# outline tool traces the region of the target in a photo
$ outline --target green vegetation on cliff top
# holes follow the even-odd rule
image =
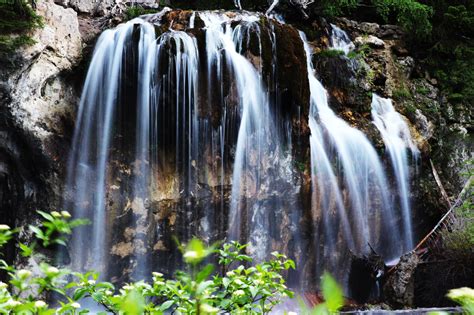
[[[41,17],[37,15],[35,11],[31,6],[27,0],[4,0],[0,2],[0,54],[11,53],[15,51],[18,48],[22,46],[34,44],[34,40],[31,38],[29,33],[34,29],[42,26],[42,21]]]

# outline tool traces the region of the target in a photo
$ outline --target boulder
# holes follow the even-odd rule
[[[36,44],[21,51],[22,65],[19,70],[9,77],[8,83],[11,88],[12,102],[9,106],[17,123],[21,125],[24,130],[32,134],[42,142],[43,149],[47,149],[46,143],[49,136],[61,134],[63,125],[62,120],[73,116],[75,104],[78,100],[77,95],[71,86],[65,79],[66,73],[74,68],[81,61],[82,41],[76,12],[71,9],[66,9],[50,1],[38,2],[38,12],[44,19],[45,26],[34,33],[33,38]]]
[[[360,36],[356,38],[355,37],[354,43],[358,46],[367,45],[370,47],[379,49],[380,48],[384,48],[385,46],[385,42],[379,38],[375,36],[371,35],[367,35],[369,36]]]
[[[410,252],[400,257],[398,264],[389,273],[384,284],[383,288],[384,300],[393,307],[407,307],[413,306],[414,300],[414,274],[417,267],[421,260],[415,252]]]

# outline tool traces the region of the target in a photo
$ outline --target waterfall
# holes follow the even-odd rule
[[[196,236],[210,243],[224,239],[250,243],[246,250],[258,261],[266,260],[272,251],[278,250],[297,260],[301,271],[290,276],[308,282],[328,269],[345,282],[349,266],[348,253],[367,254],[371,246],[386,259],[397,258],[412,241],[409,207],[408,175],[394,159],[405,152],[397,147],[395,134],[409,145],[402,123],[396,123],[400,131],[390,129],[388,111],[380,102],[374,105],[374,121],[382,133],[396,172],[401,211],[392,205],[385,171],[375,150],[365,135],[336,115],[329,106],[327,93],[314,72],[310,46],[303,33],[298,34],[293,28],[261,14],[213,11],[183,12],[177,17],[165,8],[162,12],[129,21],[103,33],[97,42],[82,93],[68,166],[65,207],[77,217],[91,218],[92,226],[81,228],[73,237],[71,262],[76,270],[95,269],[106,278],[119,282],[148,278],[153,269],[170,275],[181,266],[180,254],[172,237],[184,242]],[[346,38],[333,45],[351,46]],[[306,161],[307,141],[310,145],[310,161]],[[291,78],[291,71],[300,71],[305,74]],[[305,56],[306,60],[296,66],[294,60]],[[303,115],[308,115],[309,139]],[[308,189],[311,175],[311,197]]]
[[[240,10],[242,10],[241,1],[242,0],[234,0],[234,3],[235,7],[239,9]]]
[[[257,260],[264,260],[271,251],[270,230],[277,231],[276,222],[285,221],[289,230],[288,239],[295,237],[298,207],[286,200],[278,185],[284,182],[297,194],[298,186],[293,183],[291,148],[291,128],[289,122],[275,123],[277,100],[265,82],[276,85],[277,41],[271,25],[265,32],[275,62],[265,75],[262,63],[256,61],[263,53],[261,15],[246,13],[231,15],[215,12],[197,12],[190,14],[187,29],[194,28],[196,19],[203,21],[204,49],[205,56],[201,56],[196,37],[183,31],[169,29],[163,32],[155,27],[169,10],[165,9],[161,13],[130,21],[102,34],[96,46],[82,95],[68,168],[67,193],[64,206],[77,216],[90,218],[93,225],[80,230],[73,240],[72,260],[76,269],[93,269],[101,272],[105,278],[113,276],[122,277],[120,270],[125,263],[130,266],[130,277],[137,279],[147,278],[153,266],[160,268],[175,268],[178,257],[157,252],[168,253],[173,245],[170,235],[174,233],[182,241],[198,236],[207,241],[225,238],[227,229],[229,238],[252,243],[250,250]],[[179,216],[168,218],[170,206]],[[109,257],[129,258],[127,263]],[[230,195],[225,190],[232,183]],[[209,204],[202,200],[217,200]],[[291,209],[287,214],[282,206]],[[221,118],[214,119],[217,112]]]
[[[232,188],[230,212],[230,225],[229,235],[232,239],[241,240],[246,239],[241,233],[242,224],[241,197],[250,184],[243,176],[249,176],[250,168],[256,176],[251,179],[256,191],[261,183],[260,165],[266,148],[264,135],[270,131],[271,123],[269,116],[268,100],[256,68],[238,51],[243,41],[244,33],[241,24],[233,30],[230,24],[232,20],[225,16],[211,13],[203,13],[199,15],[207,27],[206,36],[206,45],[208,60],[208,67],[216,65],[219,74],[221,66],[225,63],[230,67],[236,81],[240,114],[241,118],[234,161],[234,168],[232,178]],[[256,225],[249,227],[249,237],[252,244],[260,246],[255,252],[264,255],[267,251],[264,234],[268,226],[264,226],[263,215],[256,208],[252,220]],[[247,16],[245,22],[251,24],[256,21],[255,16]],[[212,69],[208,68],[208,73],[212,73]]]
[[[261,66],[252,64],[244,55],[244,51],[250,43],[251,34],[257,34],[259,54],[263,53],[260,38],[259,16],[243,14],[238,17],[240,24],[234,27],[230,26],[235,20],[224,15],[208,12],[199,14],[206,27],[206,46],[208,62],[208,75],[212,74],[215,66],[217,70],[217,81],[222,80],[221,73],[225,64],[235,80],[237,97],[239,108],[240,123],[235,151],[229,219],[229,238],[244,242],[250,242],[250,250],[255,258],[260,261],[266,258],[270,250],[268,232],[273,228],[270,223],[274,214],[268,212],[269,208],[258,200],[272,196],[276,212],[281,207],[282,198],[276,195],[275,183],[279,177],[288,177],[285,173],[285,165],[291,164],[289,154],[282,151],[282,147],[274,120],[267,89],[264,85]],[[271,37],[273,50],[276,46],[274,33]]]
[[[266,15],[268,16],[275,8],[279,3],[279,0],[273,0],[273,1],[270,5],[270,6],[267,10],[265,14]]]
[[[108,151],[111,139],[112,120],[115,110],[114,102],[118,94],[118,83],[121,79],[122,61],[126,53],[125,48],[127,38],[131,36],[132,30],[132,24],[118,26],[117,30],[107,30],[99,38],[85,83],[81,98],[68,168],[67,190],[71,191],[74,186],[74,214],[78,217],[91,217],[93,222],[91,236],[86,229],[78,230],[73,241],[73,264],[80,270],[86,266],[103,272],[107,259],[103,249],[106,242],[106,231],[104,230],[106,218],[105,205],[105,180],[107,169]],[[91,251],[96,256],[89,262],[85,261]]]
[[[343,51],[346,55],[355,48],[354,44],[353,44],[348,35],[346,32],[337,26],[333,24],[329,24],[331,25],[331,35],[330,37],[331,47],[335,49]]]
[[[76,216],[92,218],[92,232],[82,228],[73,241],[73,260],[77,269],[91,268],[105,273],[110,241],[107,236],[109,227],[105,202],[108,186],[114,187],[111,182],[111,166],[107,164],[113,149],[111,142],[117,142],[117,133],[122,132],[131,135],[119,135],[135,144],[132,156],[129,160],[131,164],[131,186],[128,192],[122,192],[128,196],[129,207],[136,217],[133,243],[136,259],[135,277],[142,278],[150,272],[149,256],[144,253],[150,232],[148,203],[151,196],[159,189],[160,183],[152,174],[156,173],[162,157],[155,148],[174,140],[175,154],[175,176],[186,178],[183,184],[185,195],[190,195],[198,182],[192,165],[199,159],[199,123],[197,119],[198,53],[196,40],[185,32],[172,31],[156,38],[154,26],[138,18],[114,29],[103,32],[96,46],[79,107],[78,117],[69,164],[67,190],[73,194],[71,206]],[[136,77],[137,93],[122,90],[122,85],[127,84],[123,75],[132,71],[137,71],[129,77]],[[121,119],[131,120],[136,116],[135,130],[120,130]],[[163,134],[164,119],[169,126],[175,126],[174,135]],[[174,102],[174,108],[164,109],[161,105],[163,98]],[[136,102],[136,113],[125,112],[131,109],[124,102]],[[168,69],[160,69],[160,61],[169,63]],[[138,32],[136,52],[131,46]],[[138,60],[136,69],[129,63],[134,59]],[[93,205],[87,203],[91,195],[95,197]],[[92,252],[94,257],[88,262],[84,261]],[[173,85],[166,79],[173,78]],[[89,231],[92,236],[92,243],[88,235]],[[174,122],[167,121],[174,116]]]
[[[372,115],[373,121],[377,128],[380,132],[390,157],[398,189],[404,229],[404,250],[408,251],[412,249],[414,245],[411,217],[410,195],[409,188],[409,166],[407,154],[407,148],[411,151],[412,157],[417,159],[419,152],[416,146],[412,140],[409,128],[406,122],[399,113],[395,111],[391,99],[382,98],[374,93],[372,97]]]
[[[349,125],[329,108],[327,92],[315,76],[311,59],[312,55],[310,47],[303,33],[300,34],[305,45],[311,94],[311,102],[309,122],[311,131],[310,141],[313,187],[312,210],[322,222],[322,231],[315,233],[324,244],[324,253],[317,254],[320,259],[317,265],[319,272],[325,269],[333,271],[343,283],[347,274],[341,271],[348,258],[339,255],[349,250],[357,254],[367,254],[371,246],[387,260],[399,256],[402,252],[398,240],[407,238],[395,223],[395,210],[391,205],[389,196],[390,192],[383,166],[373,147],[363,133]]]

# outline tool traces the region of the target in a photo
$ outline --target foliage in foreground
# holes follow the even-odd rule
[[[21,243],[17,244],[21,255],[30,259],[31,265],[40,266],[34,270],[17,269],[0,258],[0,268],[6,272],[7,282],[0,282],[0,314],[85,314],[90,312],[79,304],[86,297],[102,309],[102,314],[225,314],[267,314],[284,299],[293,297],[293,293],[286,287],[282,272],[296,267],[293,261],[275,252],[272,260],[251,266],[252,258],[242,253],[246,246],[233,242],[219,246],[206,247],[201,241],[194,239],[181,248],[188,270],[176,272],[175,279],[165,279],[161,273],[154,272],[151,284],[141,281],[117,287],[110,283],[98,281],[98,274],[93,272],[79,273],[49,265],[35,250],[57,244],[65,245],[67,236],[73,233],[73,228],[86,224],[86,220],[73,220],[67,211],[46,213],[39,211],[44,220],[39,226],[28,226],[35,239],[28,245]],[[310,315],[323,315],[337,313],[344,304],[343,291],[331,276],[326,273],[322,276],[321,289],[325,302],[311,309],[301,302],[300,313]],[[474,311],[474,290],[467,288],[450,290],[448,297],[463,306],[467,313]],[[20,231],[0,224],[0,250]],[[205,262],[216,255],[219,270],[214,270],[215,266]],[[49,305],[44,301],[54,293],[54,301]]]
[[[0,260],[0,268],[6,272],[8,281],[0,283],[0,314],[80,314],[89,313],[79,305],[84,298],[89,298],[108,313],[119,314],[162,314],[167,311],[176,314],[214,314],[218,313],[247,314],[251,313],[266,314],[283,299],[293,297],[293,293],[286,287],[282,272],[296,266],[293,261],[278,253],[272,253],[273,259],[250,267],[253,259],[242,253],[246,246],[233,242],[219,246],[206,247],[201,241],[194,239],[181,248],[188,270],[176,272],[175,279],[167,280],[158,272],[153,273],[152,283],[141,281],[125,285],[119,288],[110,283],[98,281],[99,274],[93,272],[79,273],[50,265],[36,254],[35,250],[56,244],[65,245],[65,235],[71,234],[73,228],[87,223],[83,220],[72,220],[68,212],[38,213],[45,219],[40,225],[29,227],[35,239],[30,245],[18,243],[21,255],[33,261],[32,265],[39,265],[39,271],[24,269],[18,270],[4,260]],[[0,224],[0,247],[1,249],[20,231]],[[206,263],[212,256],[216,256],[220,269],[215,271],[215,265]],[[54,305],[48,305],[44,300],[54,292]]]

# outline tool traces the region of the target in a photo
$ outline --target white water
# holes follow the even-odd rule
[[[104,272],[110,268],[109,254],[115,217],[107,218],[109,214],[121,216],[128,214],[113,212],[106,203],[113,189],[121,189],[120,181],[116,182],[113,166],[108,164],[112,152],[117,152],[112,140],[121,138],[123,133],[130,133],[135,147],[131,153],[131,190],[120,192],[129,202],[124,210],[133,212],[135,218],[131,225],[133,237],[133,277],[142,279],[148,275],[153,264],[147,251],[154,236],[162,237],[163,226],[151,226],[150,200],[161,198],[179,198],[185,201],[187,212],[182,218],[184,226],[188,225],[194,210],[192,200],[198,193],[202,183],[206,183],[207,173],[214,172],[220,180],[222,201],[218,211],[224,211],[225,161],[225,139],[233,137],[227,129],[231,120],[239,122],[232,181],[233,182],[230,211],[231,230],[230,237],[252,242],[255,257],[261,260],[270,252],[267,231],[271,228],[265,208],[257,202],[246,210],[245,223],[241,222],[244,198],[270,192],[274,178],[267,175],[269,161],[276,160],[291,165],[289,154],[281,157],[281,148],[269,105],[268,92],[263,83],[261,68],[249,62],[242,54],[249,44],[251,34],[261,34],[257,22],[261,16],[244,13],[231,18],[221,13],[203,12],[198,14],[205,24],[209,96],[213,95],[216,86],[223,90],[223,72],[230,73],[239,98],[237,112],[227,106],[221,90],[220,99],[209,98],[209,107],[217,100],[223,111],[221,125],[213,128],[209,119],[198,116],[199,56],[196,39],[185,32],[169,30],[156,38],[154,26],[144,20],[136,19],[104,33],[99,40],[92,60],[79,110],[68,174],[69,208],[74,211],[75,216],[92,218],[92,229],[80,232],[73,245],[73,260],[77,269],[92,269]],[[126,64],[134,56],[128,54],[133,33],[138,34],[136,53],[137,90],[135,132],[131,133],[120,128],[121,106],[134,100],[122,100],[123,71],[131,71]],[[202,220],[200,236],[206,240],[212,232],[214,210],[206,208],[206,214]],[[174,148],[174,171],[172,182],[166,181],[170,174],[163,174],[163,166],[169,159],[163,151],[163,146]],[[206,156],[220,157],[221,162],[210,170]],[[240,235],[240,224],[247,224],[248,219],[250,226],[248,235]],[[192,237],[196,232],[186,228],[186,235],[179,235],[183,240]],[[144,17],[158,24],[162,14]],[[170,186],[179,192],[179,196],[168,196]],[[287,176],[282,167],[276,172],[282,177]],[[272,35],[272,49],[276,49],[275,35]],[[90,196],[96,197],[93,205],[88,203]],[[191,28],[196,15],[190,17]],[[233,28],[230,24],[236,21],[240,23]],[[84,261],[84,257],[91,257],[89,262]],[[93,247],[89,246],[91,236]],[[253,185],[253,190],[245,188]]]
[[[265,187],[270,185],[272,178],[266,173],[265,164],[269,157],[276,154],[274,146],[280,144],[269,108],[269,102],[266,89],[263,84],[260,71],[241,54],[243,47],[249,39],[250,31],[259,34],[260,31],[256,23],[259,19],[257,15],[249,15],[243,14],[238,17],[240,24],[232,29],[231,24],[234,20],[224,15],[208,12],[199,14],[206,26],[206,45],[208,61],[208,74],[212,73],[212,68],[216,66],[219,74],[224,63],[229,68],[235,81],[241,119],[235,153],[232,181],[232,191],[231,195],[229,235],[231,239],[248,241],[252,244],[251,249],[255,258],[262,261],[269,253],[268,232],[272,227],[268,224],[269,214],[264,212],[265,208],[261,206],[258,202],[250,206],[246,205],[246,197],[260,199],[265,192]],[[242,235],[245,225],[248,229],[248,234]],[[246,208],[247,214],[244,218],[243,213]],[[272,139],[268,136],[272,134]]]
[[[151,201],[173,199],[183,201],[179,219],[184,231],[179,237],[184,240],[196,235],[208,241],[215,230],[226,228],[224,222],[213,221],[225,210],[226,169],[230,169],[223,156],[233,157],[229,223],[229,238],[253,243],[250,249],[256,260],[263,260],[273,249],[271,234],[292,234],[285,238],[299,243],[300,208],[286,199],[297,194],[300,188],[293,184],[291,136],[291,121],[285,121],[271,110],[277,101],[269,91],[278,87],[277,51],[279,43],[271,25],[267,30],[272,50],[272,80],[265,86],[262,65],[258,58],[263,52],[259,22],[262,15],[243,13],[232,15],[215,12],[200,12],[191,14],[188,28],[193,28],[196,15],[204,22],[206,59],[199,54],[196,38],[184,32],[169,30],[158,36],[153,25],[139,18],[103,33],[96,47],[82,95],[69,165],[67,189],[75,216],[92,218],[92,228],[81,230],[74,240],[72,261],[78,269],[90,268],[106,272],[114,262],[108,257],[114,236],[123,232],[112,230],[115,218],[133,213],[133,252],[130,262],[134,278],[143,278],[161,264],[152,259],[152,240],[165,238],[166,226],[159,223],[152,227],[152,215]],[[347,275],[348,249],[357,254],[367,253],[370,245],[389,259],[401,254],[406,231],[396,223],[395,212],[389,200],[390,190],[379,158],[365,135],[345,122],[330,109],[326,91],[317,78],[312,67],[310,47],[302,34],[307,57],[308,78],[311,94],[309,125],[311,131],[312,211],[315,221],[321,222],[315,233],[318,275],[325,269]],[[192,200],[202,192],[201,186],[218,186],[221,202],[217,210],[205,204],[199,230],[191,230],[193,216],[198,210]],[[125,175],[129,166],[130,188],[116,179],[117,155],[131,154],[122,161]],[[116,188],[126,200],[126,204],[116,206],[109,202]],[[211,121],[210,114],[217,107],[222,110],[220,121]],[[132,147],[127,153],[120,147],[126,136]],[[257,39],[258,47],[249,53],[251,36]],[[159,22],[163,13],[146,17],[147,21]],[[235,153],[227,149],[231,141],[235,141]],[[122,90],[128,82],[136,91]],[[130,114],[122,106],[133,112],[133,118],[122,115]],[[289,183],[294,191],[283,190]],[[128,93],[134,95],[135,100],[126,98]],[[134,124],[122,126],[123,120]],[[286,217],[276,220],[277,213]],[[276,226],[278,220],[288,223]],[[211,183],[209,177],[221,182]]]
[[[127,55],[125,45],[129,42],[135,27],[139,26],[140,34],[137,47],[138,52],[137,103],[135,151],[132,161],[132,189],[129,196],[134,213],[138,216],[133,243],[136,248],[136,266],[133,273],[136,278],[143,278],[150,273],[149,256],[140,251],[148,245],[149,213],[146,205],[150,197],[150,189],[160,187],[155,177],[151,177],[161,159],[155,148],[165,141],[161,133],[160,121],[167,118],[160,117],[161,109],[159,103],[163,93],[175,93],[175,140],[184,146],[176,145],[176,159],[183,159],[184,171],[176,169],[176,177],[186,177],[185,189],[188,195],[193,190],[197,180],[191,164],[198,159],[199,134],[197,116],[197,102],[198,52],[196,39],[183,32],[172,31],[164,33],[157,41],[154,26],[138,18],[111,30],[105,31],[101,36],[96,47],[82,95],[69,166],[67,187],[73,201],[72,206],[76,217],[89,217],[92,222],[91,236],[84,230],[80,231],[73,241],[73,261],[76,269],[92,269],[105,272],[108,264],[109,248],[107,210],[105,203],[107,193],[106,188],[112,184],[107,178],[109,169],[108,162],[111,150],[111,140],[114,136],[117,112],[117,103],[120,98],[119,86],[123,84],[122,73]],[[170,90],[171,86],[166,86],[163,77],[157,77],[157,73],[164,71],[168,77],[174,77],[175,86]],[[169,69],[159,69],[159,61],[167,57],[170,65]],[[167,50],[170,43],[174,44],[175,52],[170,54]],[[94,196],[94,203],[89,205],[90,196]],[[186,176],[180,176],[181,172],[185,172]],[[86,262],[85,257],[93,258]]]
[[[372,115],[373,121],[380,132],[390,157],[398,189],[404,228],[404,250],[408,251],[412,249],[414,245],[412,227],[409,182],[410,177],[407,150],[411,151],[412,157],[418,158],[419,152],[411,137],[410,131],[406,122],[393,106],[392,100],[380,97],[374,93],[372,99]]]
[[[329,108],[327,92],[315,76],[311,60],[311,50],[304,35],[300,33],[306,50],[311,97],[311,102],[309,122],[311,131],[310,139],[313,187],[313,212],[323,223],[323,231],[315,233],[323,237],[324,253],[319,253],[320,261],[317,268],[320,273],[323,269],[332,270],[341,277],[347,277],[341,271],[347,258],[333,254],[350,250],[356,254],[366,254],[369,250],[369,244],[388,260],[402,253],[398,241],[406,237],[395,223],[395,211],[391,205],[389,197],[390,191],[381,162],[373,147],[363,133],[349,125]]]
[[[268,16],[275,8],[279,3],[279,0],[273,0],[273,1],[270,6],[267,10],[265,14],[266,15]]]
[[[355,48],[355,46],[345,31],[333,24],[329,24],[331,25],[331,35],[330,40],[332,48],[337,49],[343,51],[346,55]]]
[[[111,139],[112,121],[115,111],[114,103],[118,93],[118,84],[121,78],[122,61],[124,57],[124,46],[132,31],[132,23],[119,26],[116,30],[107,30],[100,37],[96,46],[84,87],[80,102],[72,148],[68,166],[67,191],[74,190],[74,213],[76,217],[89,217],[92,221],[92,236],[83,229],[78,231],[73,240],[73,265],[78,269],[90,268],[104,272],[107,261],[107,256],[104,251],[104,246],[107,242],[106,237],[106,231],[105,190],[106,184],[108,153]],[[86,261],[90,253],[94,253],[93,259]]]
[[[242,9],[241,5],[241,1],[239,0],[234,0],[234,4],[236,7],[237,8],[240,10]]]

